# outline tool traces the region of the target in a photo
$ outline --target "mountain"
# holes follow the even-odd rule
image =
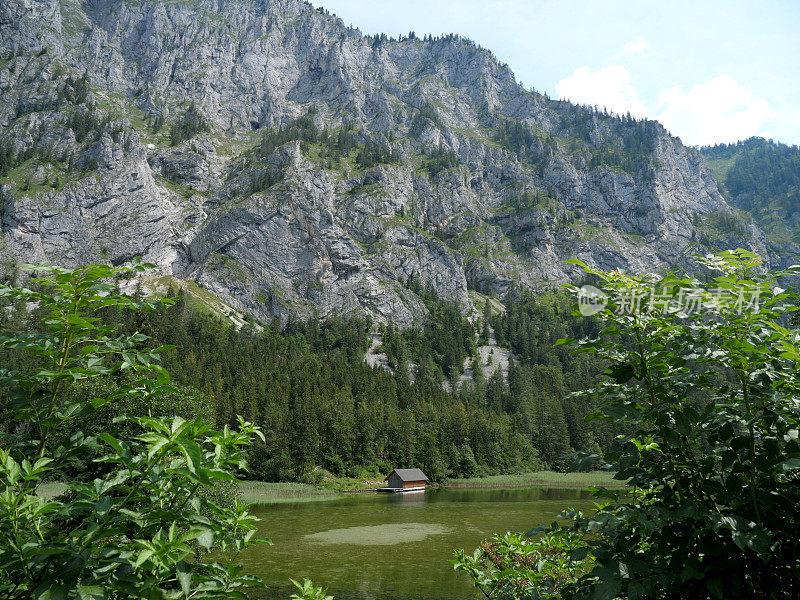
[[[360,314],[406,327],[426,316],[419,285],[473,313],[482,294],[503,298],[558,285],[576,274],[563,260],[576,257],[599,267],[644,271],[676,266],[691,268],[691,254],[711,248],[744,247],[766,254],[765,237],[757,226],[728,205],[698,151],[685,147],[656,122],[608,114],[525,90],[490,52],[455,34],[436,38],[365,36],[326,11],[297,0],[9,0],[0,5],[0,199],[3,203],[0,259],[8,272],[21,261],[124,263],[138,256],[157,264],[164,275],[195,284],[234,308],[258,319]]]
[[[733,206],[751,215],[766,235],[766,240],[774,261],[784,266],[797,263],[800,258],[800,147],[754,137],[734,144],[723,144],[699,149],[720,184],[720,188]]]

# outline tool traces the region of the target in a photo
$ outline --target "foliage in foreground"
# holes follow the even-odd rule
[[[523,598],[547,600],[560,598],[560,590],[567,584],[575,581],[578,576],[588,571],[592,561],[583,547],[585,543],[583,534],[576,531],[561,532],[557,524],[553,524],[552,531],[548,530],[537,540],[522,534],[496,535],[485,541],[470,555],[463,550],[456,550],[453,562],[456,572],[468,574],[478,589],[488,598],[494,600],[513,600]],[[578,518],[579,514],[572,511],[564,515]]]
[[[149,306],[115,294],[107,280],[143,269],[91,266],[75,269],[36,267],[43,276],[32,281],[39,291],[0,287],[0,296],[38,304],[48,312],[42,331],[0,334],[0,345],[38,357],[36,367],[16,372],[0,369],[0,382],[9,392],[1,409],[4,426],[0,435],[0,598],[72,599],[141,598],[246,598],[244,589],[259,582],[230,563],[241,550],[254,543],[254,519],[243,505],[223,506],[199,491],[233,479],[233,471],[245,468],[246,449],[258,429],[242,421],[239,430],[214,431],[201,419],[118,416],[135,435],[117,438],[104,431],[94,436],[75,429],[68,438],[61,434],[69,423],[90,415],[113,402],[134,398],[151,403],[163,392],[176,393],[165,370],[158,365],[158,350],[139,350],[145,335],[119,335],[112,326],[99,325],[95,314],[101,307],[122,306],[138,309]],[[68,493],[50,501],[36,495],[37,488],[44,479],[58,478],[87,456],[100,452],[108,470],[94,481],[70,483]],[[91,399],[66,393],[77,382],[132,372],[112,395]]]
[[[779,276],[797,274],[798,268],[770,275],[761,275],[759,258],[743,250],[697,259],[708,270],[719,274],[705,287],[695,279],[640,277],[583,268],[598,278],[611,301],[598,316],[604,326],[597,339],[562,341],[609,361],[607,380],[588,392],[602,404],[596,418],[616,421],[627,431],[603,457],[584,457],[583,464],[601,462],[634,487],[633,494],[595,488],[595,496],[604,503],[589,517],[576,516],[569,525],[552,528],[548,535],[583,536],[584,543],[576,557],[594,560],[593,569],[558,590],[561,597],[578,599],[649,598],[721,599],[726,598],[796,598],[800,593],[800,520],[796,508],[800,502],[800,401],[798,333],[786,327],[789,313],[796,309],[796,296],[776,286]],[[481,589],[494,589],[505,572],[470,573]],[[627,310],[635,297],[640,299],[638,310]],[[527,590],[517,595],[492,597],[531,597]]]
[[[297,588],[299,593],[295,593],[290,596],[291,600],[333,600],[333,596],[327,594],[327,590],[321,586],[316,586],[308,579],[303,579],[302,583],[292,580],[293,585]]]

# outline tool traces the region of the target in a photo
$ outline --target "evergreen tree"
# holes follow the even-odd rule
[[[179,120],[170,127],[170,145],[175,146],[194,137],[200,133],[210,130],[210,126],[193,102],[188,109],[183,114]]]
[[[469,444],[464,443],[459,450],[460,463],[459,464],[459,469],[461,477],[468,478],[476,476],[478,472],[478,466],[473,453],[472,449]]]

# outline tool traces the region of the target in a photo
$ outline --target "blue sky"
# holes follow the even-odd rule
[[[684,0],[313,0],[314,6],[322,6],[365,33],[409,33],[423,34],[460,33],[492,51],[502,61],[508,63],[524,86],[552,95],[657,119],[689,145],[734,141],[756,135],[800,145],[800,0],[726,1]]]

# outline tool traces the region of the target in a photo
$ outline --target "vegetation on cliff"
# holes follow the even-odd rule
[[[700,149],[720,185],[721,190],[734,206],[750,213],[758,224],[773,241],[784,244],[788,242],[800,243],[800,148],[760,138],[752,138],[733,144],[721,144]]]

